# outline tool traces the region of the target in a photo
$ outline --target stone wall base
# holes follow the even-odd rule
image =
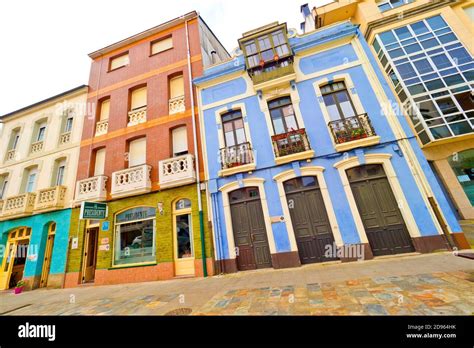
[[[445,236],[443,235],[433,235],[431,236],[424,236],[412,238],[413,244],[417,252],[424,253],[428,253],[439,250],[451,250]]]
[[[301,266],[299,255],[297,251],[292,251],[294,252],[288,252],[276,253],[271,255],[273,268],[277,269],[284,268],[298,267]]]

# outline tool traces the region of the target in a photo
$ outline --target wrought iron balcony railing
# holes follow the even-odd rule
[[[305,129],[303,128],[301,129],[293,130],[289,132],[276,135],[272,136],[272,141],[275,154],[276,157],[280,157],[302,152],[311,150]]]
[[[237,167],[242,165],[249,164],[253,163],[254,159],[253,153],[249,141],[244,143],[227,147],[220,149],[220,160],[222,169],[227,169]]]
[[[371,124],[370,119],[366,113],[359,115],[343,119],[332,121],[328,124],[336,144],[340,144],[365,138],[377,135],[376,134]]]

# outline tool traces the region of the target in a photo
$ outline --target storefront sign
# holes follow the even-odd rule
[[[80,219],[90,219],[101,220],[106,218],[107,216],[107,204],[105,203],[86,202],[82,202],[81,206],[80,215]]]
[[[116,223],[123,223],[140,220],[143,220],[156,217],[156,209],[151,207],[140,207],[136,208],[133,208],[128,210],[121,213],[116,216]]]

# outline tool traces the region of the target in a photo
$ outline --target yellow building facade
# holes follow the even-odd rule
[[[303,24],[305,31],[325,26],[348,19],[359,26],[370,46],[376,60],[384,72],[390,86],[398,97],[395,102],[403,107],[411,120],[412,129],[417,136],[423,152],[435,171],[460,219],[474,219],[474,59],[474,1],[386,0],[377,1],[373,0],[341,0],[305,11],[311,13]]]

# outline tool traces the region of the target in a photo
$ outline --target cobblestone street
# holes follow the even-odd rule
[[[249,271],[203,279],[179,279],[167,281],[97,287],[85,286],[71,289],[37,290],[14,295],[9,291],[3,291],[0,295],[0,312],[4,315],[161,315],[166,314],[191,315],[470,315],[474,313],[474,260],[457,257],[448,252],[425,255],[416,254],[344,264],[334,263],[310,265],[295,269]]]

